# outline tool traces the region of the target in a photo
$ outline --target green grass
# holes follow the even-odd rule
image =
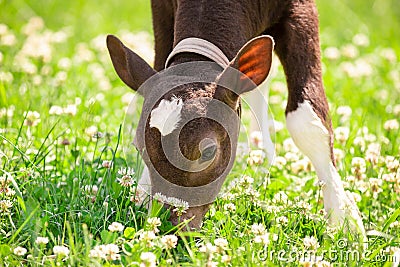
[[[7,34],[0,33],[0,178],[0,266],[146,266],[145,252],[153,252],[159,265],[202,266],[216,264],[220,266],[310,266],[300,260],[303,253],[314,253],[335,266],[392,266],[394,250],[400,248],[400,183],[399,152],[400,142],[398,126],[400,114],[400,45],[397,40],[400,10],[395,1],[317,1],[320,16],[325,88],[330,103],[333,126],[337,128],[335,148],[343,154],[337,165],[347,190],[356,194],[366,229],[370,231],[367,249],[357,242],[357,237],[340,228],[331,229],[321,213],[322,199],[315,173],[299,163],[306,162],[301,154],[288,144],[286,128],[276,133],[278,162],[268,170],[266,161],[260,165],[247,165],[248,155],[239,156],[223,188],[223,193],[211,207],[200,231],[187,233],[180,231],[168,222],[169,211],[163,209],[155,202],[150,210],[131,201],[135,194],[135,187],[123,187],[118,181],[118,170],[128,166],[140,173],[142,166],[127,137],[130,130],[136,126],[141,105],[137,105],[124,125],[129,90],[116,76],[105,48],[104,34],[111,33],[127,37],[126,32],[138,33],[145,30],[149,35],[136,35],[131,47],[147,56],[151,45],[151,21],[149,1],[136,1],[101,3],[94,1],[14,1],[0,0],[0,23],[8,26]],[[277,121],[284,122],[284,107],[288,93],[280,89],[285,77],[280,68],[270,83],[270,107]],[[23,33],[24,26],[33,15],[43,17],[45,27],[37,30],[36,39]],[[93,258],[94,253],[116,247],[95,247],[114,243],[120,251],[106,259]],[[161,238],[172,233],[180,237],[175,249],[166,249]],[[149,217],[160,217],[159,231],[151,241],[144,235],[155,228],[148,221]],[[30,53],[40,51],[40,45],[48,45],[52,52],[37,58]],[[368,41],[368,45],[354,44],[354,36],[361,33]],[[66,246],[70,254],[56,256],[54,246]],[[306,241],[312,236],[318,240],[319,248],[309,248]],[[112,232],[108,227],[114,222],[122,223],[124,230]],[[343,106],[351,106],[351,117],[340,112]],[[38,111],[41,120],[35,125],[35,118],[27,111]],[[13,251],[18,247],[24,247],[27,251],[22,257]],[[328,56],[333,47],[341,53],[339,58]],[[37,237],[48,237],[48,244],[36,244]],[[5,45],[10,33],[15,36],[15,44]],[[262,223],[263,243],[255,227]],[[104,161],[112,161],[112,168],[102,167]],[[26,43],[38,45],[33,49],[23,48]],[[253,177],[254,181],[246,182],[242,175]],[[56,42],[65,32],[67,39]],[[357,168],[356,160],[366,165]],[[293,154],[299,160],[291,160]],[[395,128],[390,130],[390,121]]]

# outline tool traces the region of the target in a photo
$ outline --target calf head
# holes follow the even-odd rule
[[[212,62],[194,62],[178,64],[158,73],[114,36],[107,36],[107,45],[115,70],[121,79],[130,87],[144,96],[144,103],[135,138],[135,144],[142,156],[149,170],[152,194],[160,192],[164,195],[181,199],[189,203],[189,209],[180,218],[173,212],[170,220],[176,224],[179,220],[193,218],[188,225],[193,228],[200,227],[204,214],[217,195],[226,176],[232,167],[236,149],[240,123],[240,95],[255,88],[267,78],[270,69],[274,42],[270,36],[257,37],[245,44],[225,69]]]

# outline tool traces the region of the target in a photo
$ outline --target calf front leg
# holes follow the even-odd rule
[[[331,124],[328,114],[328,106],[322,83],[317,10],[313,1],[299,1],[299,3],[293,3],[289,11],[283,18],[281,22],[271,30],[276,40],[276,52],[281,61],[285,71],[289,91],[288,104],[286,110],[286,121],[287,127],[295,143],[302,152],[310,159],[323,186],[324,206],[332,223],[339,226],[347,220],[350,225],[350,229],[365,235],[363,224],[359,211],[352,197],[345,192],[341,179],[336,169],[333,154],[333,136]]]

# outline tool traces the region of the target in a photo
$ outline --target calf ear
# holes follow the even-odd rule
[[[240,94],[253,90],[267,78],[271,68],[273,48],[274,48],[274,42],[272,36],[264,35],[255,38],[246,43],[239,51],[236,56],[231,62],[228,68],[227,67],[217,79],[217,84],[222,85],[227,85],[226,88],[218,87],[215,97],[227,103],[236,103]]]
[[[157,72],[149,65],[139,56],[131,50],[125,46],[118,38],[112,35],[107,35],[107,47],[115,70],[122,81],[134,90],[136,90],[149,78]]]

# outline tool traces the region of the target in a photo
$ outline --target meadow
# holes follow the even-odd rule
[[[167,221],[171,210],[166,210],[156,200],[148,210],[136,188],[136,182],[142,170],[142,164],[126,133],[137,121],[141,101],[115,74],[105,46],[105,35],[111,33],[117,35],[150,63],[153,57],[150,5],[146,0],[100,2],[96,1],[0,0],[0,266],[353,266],[400,266],[400,134],[400,47],[398,30],[400,26],[400,9],[396,0],[351,0],[318,1],[325,86],[335,130],[335,152],[338,168],[346,189],[352,194],[362,214],[369,239],[363,245],[354,233],[345,231],[345,227],[332,227],[327,222],[322,203],[321,187],[309,162],[295,147],[285,127],[275,127],[276,158],[271,167],[258,148],[257,134],[249,134],[250,152],[240,152],[219,196],[206,215],[202,229],[196,232],[181,231],[185,224],[174,227]],[[269,105],[277,126],[283,124],[287,93],[282,67],[276,63],[274,74],[269,83]],[[133,110],[127,107],[132,101],[136,103]],[[129,118],[133,125],[126,125],[125,118]]]

